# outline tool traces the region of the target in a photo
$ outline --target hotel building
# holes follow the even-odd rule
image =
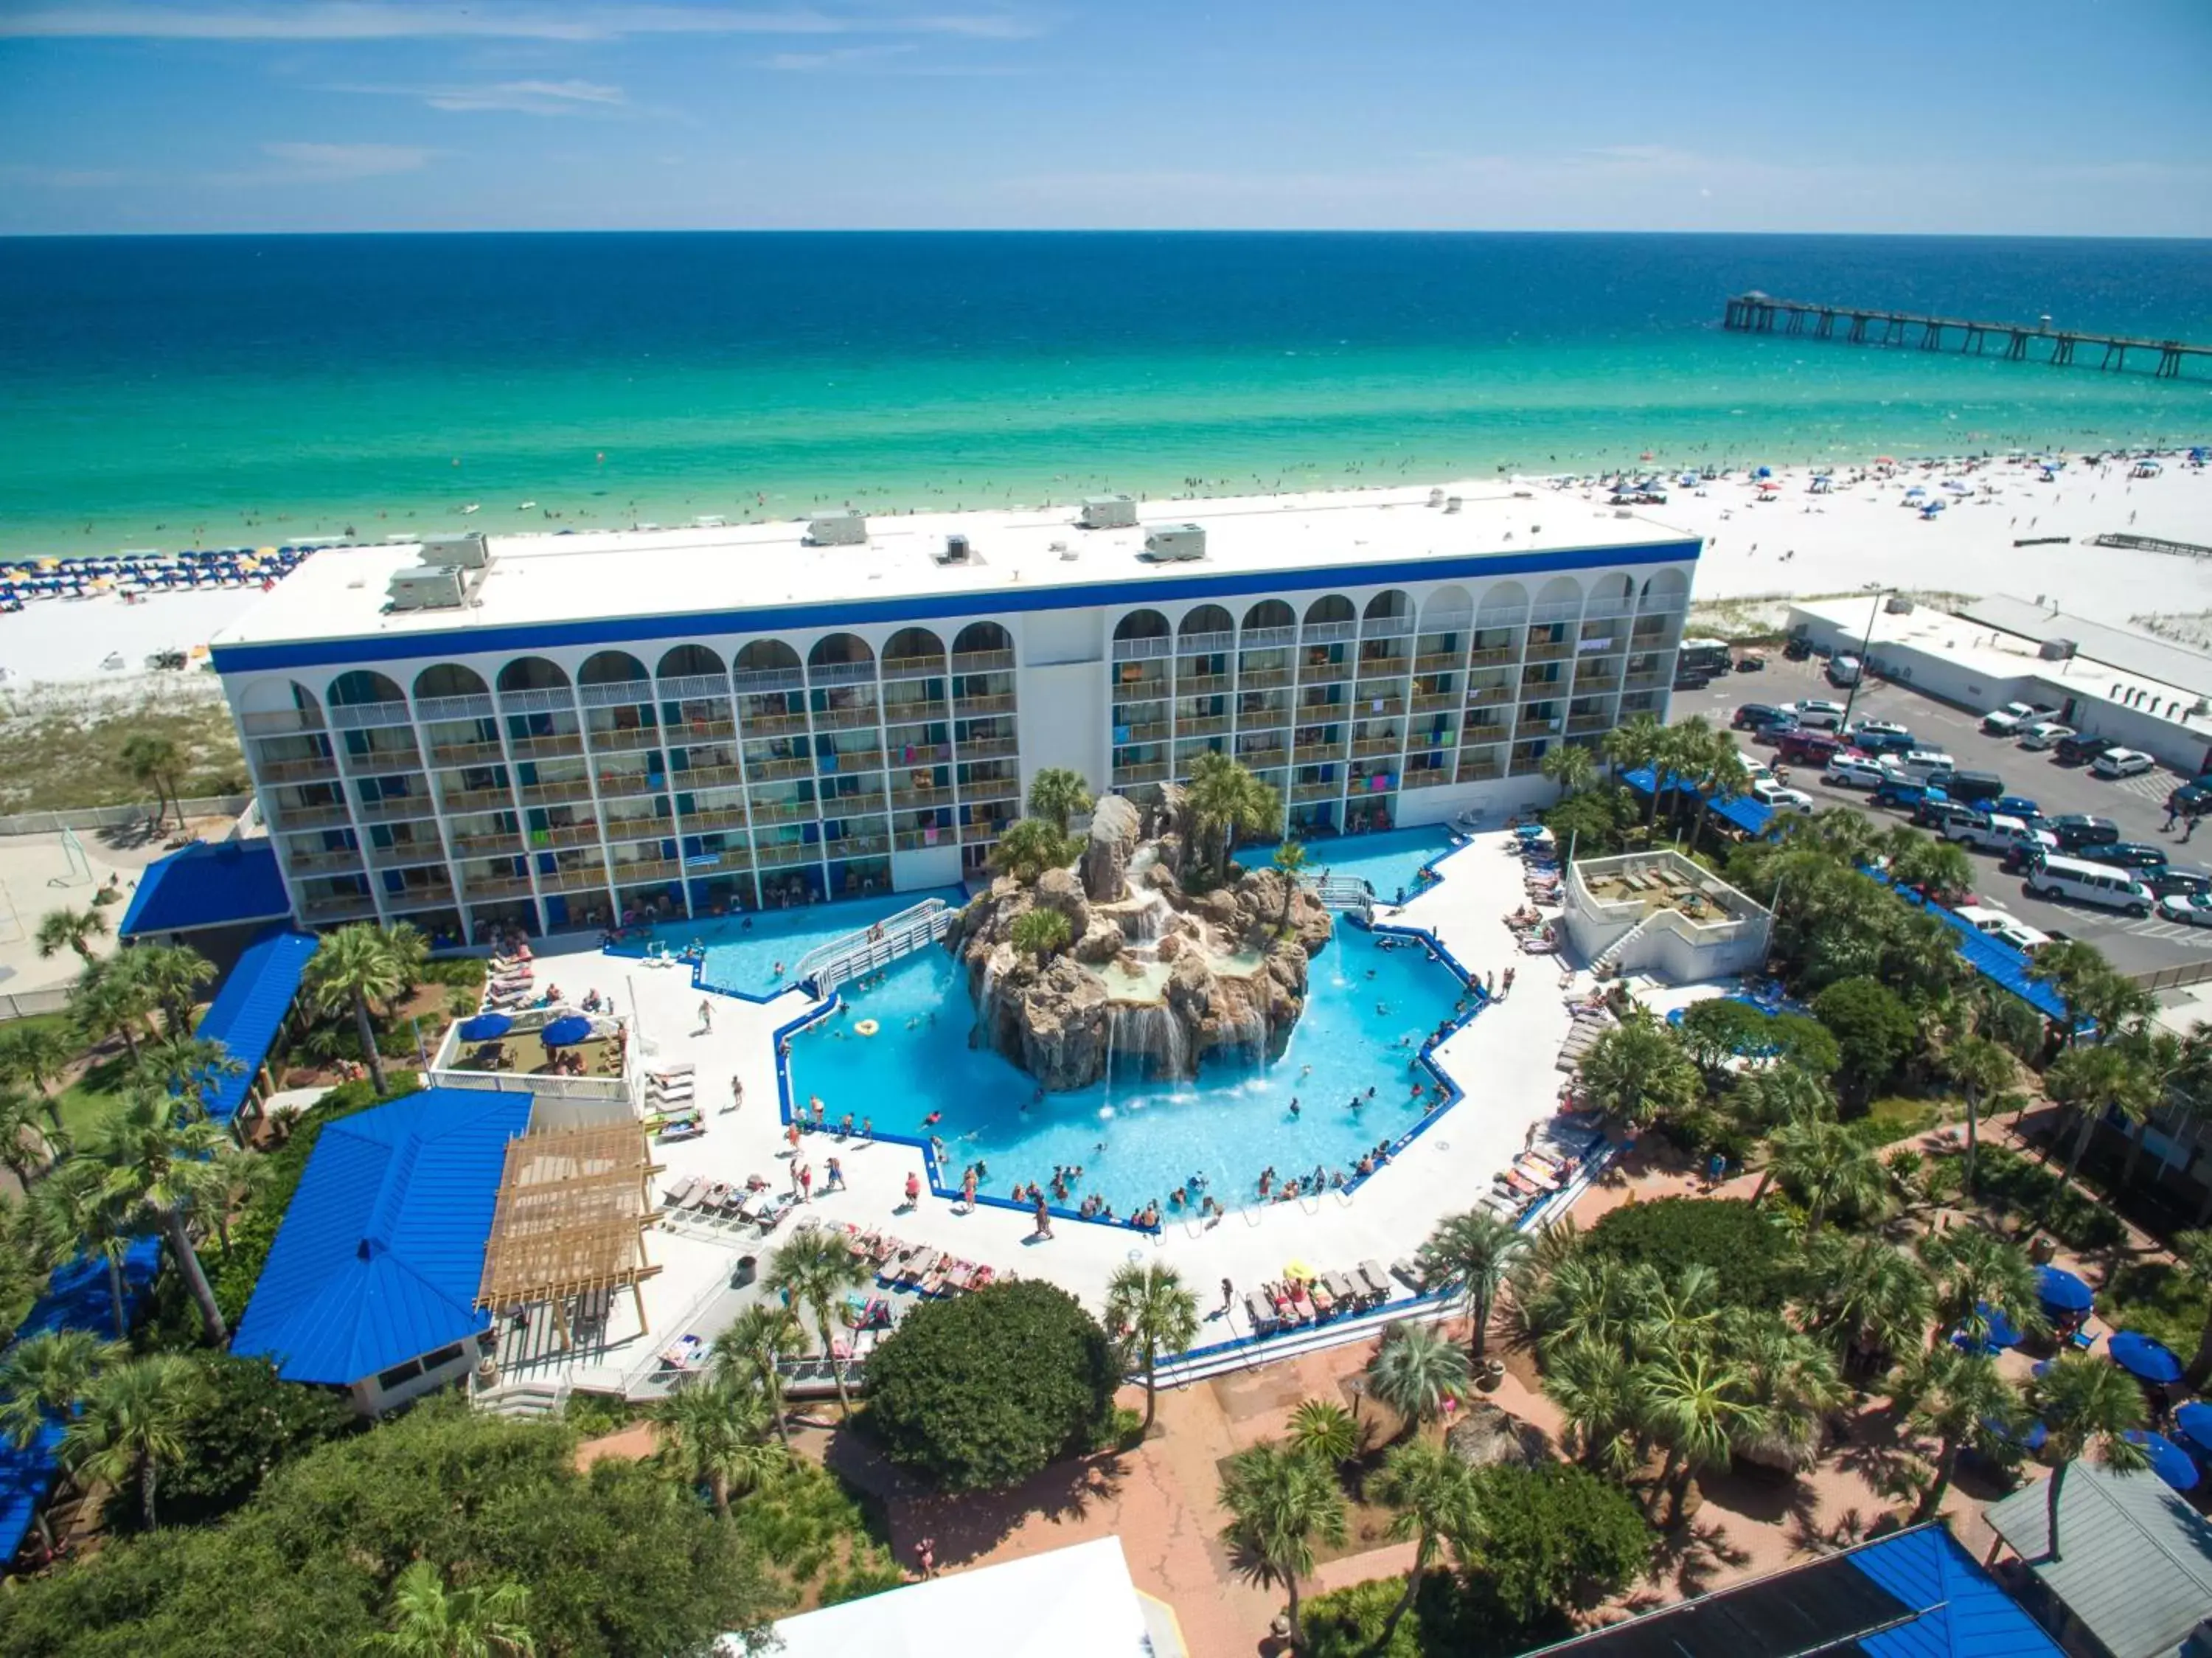
[[[1639,711],[1663,717],[1699,542],[1648,520],[1564,495],[1474,488],[1350,491],[1144,506],[1115,496],[1065,508],[555,534],[466,536],[319,552],[212,643],[258,801],[300,922],[407,921],[448,943],[506,924],[540,932],[951,884],[981,869],[1038,769],[1072,766],[1099,789],[1144,798],[1209,751],[1230,753],[1280,790],[1288,831],[1310,838],[1516,807],[1546,796],[1538,763],[1553,745],[1589,742]]]

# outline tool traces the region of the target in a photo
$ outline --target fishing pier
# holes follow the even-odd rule
[[[2125,371],[2130,352],[2155,358],[2154,377],[2179,379],[2187,358],[2212,359],[2212,345],[2053,327],[2047,315],[2031,326],[1783,300],[1754,290],[1727,300],[1723,326],[1730,332],[1772,333],[1936,351],[1952,348],[1981,356],[1994,347],[2008,361],[2041,360],[2060,367],[2087,364],[2092,353],[2101,352],[2098,368]]]

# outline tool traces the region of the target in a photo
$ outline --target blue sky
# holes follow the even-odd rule
[[[2212,235],[2212,0],[1858,0],[1824,6],[1720,0],[0,0],[0,234],[278,230],[872,227],[1577,229]]]

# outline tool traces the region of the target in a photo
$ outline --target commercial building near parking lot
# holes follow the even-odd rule
[[[2033,602],[2002,596],[1976,601],[1955,613],[1932,609],[1897,594],[1793,602],[1788,626],[1819,649],[1864,655],[1870,669],[1921,693],[1979,712],[2015,701],[2050,706],[2060,722],[2128,748],[2144,751],[2185,777],[2212,770],[2212,655],[2136,631],[2098,624]]]

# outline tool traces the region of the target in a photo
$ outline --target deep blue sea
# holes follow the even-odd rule
[[[2212,340],[2212,242],[1972,239],[1546,235],[881,234],[528,235],[0,240],[0,553],[264,541],[340,533],[797,515],[823,503],[947,506],[1039,501],[1109,486],[1162,494],[1600,466],[1655,450],[1663,460],[1790,459],[2201,437],[2212,430],[2212,375],[2182,381],[1723,332],[1722,302],[1736,290]]]

